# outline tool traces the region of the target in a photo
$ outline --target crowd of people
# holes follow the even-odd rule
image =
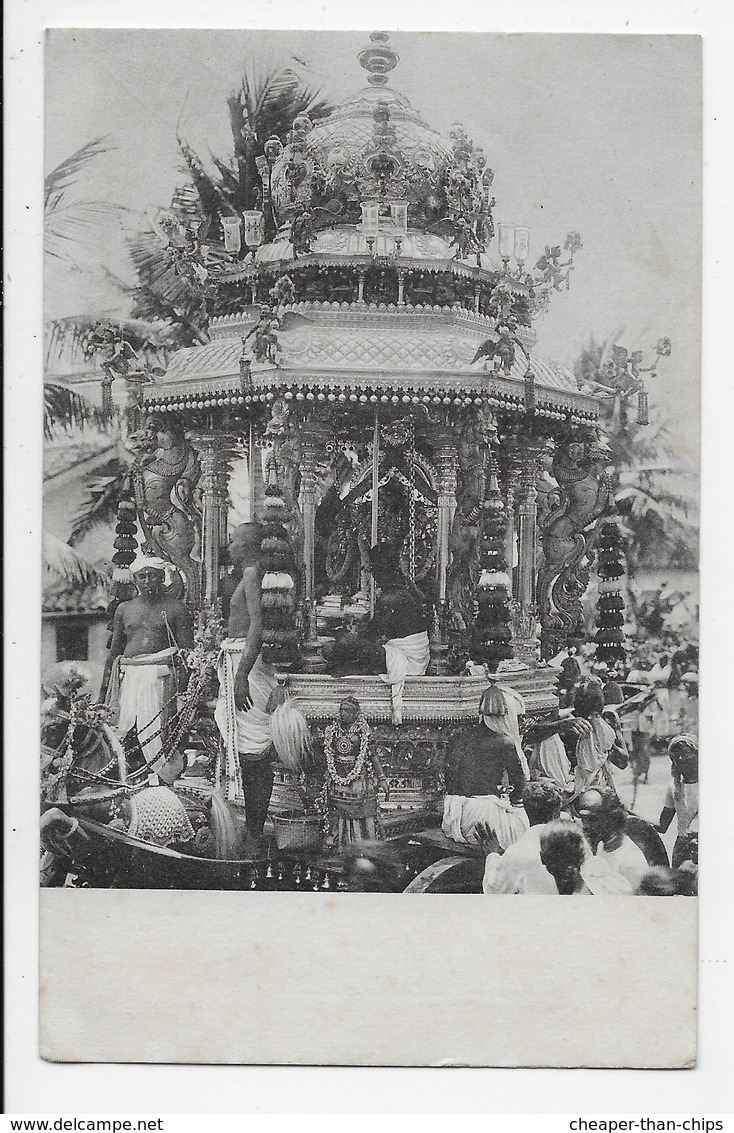
[[[697,651],[692,643],[659,641],[640,634],[624,673],[596,663],[588,646],[570,647],[557,659],[559,707],[521,730],[526,705],[500,674],[488,675],[475,722],[452,731],[445,754],[442,834],[457,847],[481,847],[486,857],[483,884],[485,894],[694,894],[696,887],[698,823]],[[288,700],[263,654],[261,528],[247,523],[232,532],[229,557],[238,570],[238,583],[227,596],[228,635],[220,646],[215,721],[224,751],[221,788],[225,800],[244,796],[248,857],[262,853],[273,788],[273,760],[300,770],[313,747],[307,721]],[[170,790],[185,769],[179,746],[169,741],[182,719],[176,695],[180,654],[193,645],[192,621],[183,602],[166,588],[165,562],[143,557],[133,567],[139,596],[118,606],[100,698],[119,739],[137,733],[147,790]],[[384,840],[379,798],[389,799],[390,781],[373,747],[370,728],[356,700],[346,697],[323,739],[323,797],[336,851],[354,856],[355,843]],[[410,593],[399,588],[399,568],[374,556],[379,595],[375,612],[383,611],[388,645],[374,643],[376,671],[390,686],[394,722],[399,722],[403,681],[412,674],[403,646],[415,639],[428,656],[427,633],[414,612]],[[671,757],[671,780],[655,829],[625,809],[616,791],[615,772],[631,766],[636,777],[644,777],[652,755],[663,750]],[[48,724],[45,742],[55,777],[62,774],[69,714]],[[670,858],[660,837],[676,822],[676,841]],[[353,660],[354,642],[338,641],[343,663]],[[103,778],[108,786],[110,761],[100,755]],[[391,647],[404,663],[391,672]]]

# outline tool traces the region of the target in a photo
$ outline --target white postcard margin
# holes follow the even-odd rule
[[[592,900],[444,895],[316,894],[46,889],[41,893],[41,1054],[56,1061],[393,1066],[594,1067],[685,1068],[694,1065],[696,1044],[697,900],[688,898],[597,898]]]

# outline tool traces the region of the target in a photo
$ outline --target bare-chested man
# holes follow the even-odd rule
[[[228,638],[223,642],[219,669],[220,693],[215,712],[215,719],[225,742],[227,757],[227,798],[233,798],[236,793],[238,763],[244,792],[247,828],[253,839],[262,836],[273,786],[272,745],[269,710],[276,683],[274,670],[261,656],[263,637],[261,602],[262,569],[260,565],[260,547],[263,531],[258,523],[246,523],[235,528],[230,537],[229,552],[231,561],[243,574],[230,600]]]
[[[185,603],[165,592],[165,562],[160,559],[138,559],[132,568],[139,593],[133,600],[122,602],[115,612],[112,641],[103,679],[100,696],[118,710],[117,731],[123,736],[136,726],[146,760],[151,764],[151,770],[164,783],[172,782],[183,768],[178,760],[165,761],[161,759],[166,726],[177,713],[176,694],[177,690],[173,659],[179,648],[193,647],[193,630],[191,617]],[[163,734],[156,735],[163,726]]]

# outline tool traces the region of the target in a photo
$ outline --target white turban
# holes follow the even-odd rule
[[[177,569],[171,563],[159,557],[151,556],[138,556],[131,565],[130,569],[133,575],[137,574],[144,569],[153,569],[162,572],[165,576],[166,585],[170,584],[172,576]]]

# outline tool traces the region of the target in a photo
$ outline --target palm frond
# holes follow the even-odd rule
[[[44,212],[48,207],[50,202],[59,197],[76,183],[79,174],[92,160],[114,148],[109,142],[108,136],[102,136],[85,144],[66,158],[46,175],[44,182]]]
[[[113,523],[116,518],[119,502],[127,493],[129,472],[126,466],[118,460],[112,460],[101,474],[97,473],[88,481],[84,498],[76,515],[73,520],[69,542],[73,545],[92,530],[102,525]]]
[[[42,562],[45,575],[50,580],[79,587],[88,585],[105,586],[108,581],[107,575],[101,571],[81,555],[71,546],[49,532],[43,532],[42,541]]]
[[[44,436],[50,440],[57,428],[70,428],[87,423],[94,414],[94,410],[85,399],[79,393],[60,383],[44,382]]]

